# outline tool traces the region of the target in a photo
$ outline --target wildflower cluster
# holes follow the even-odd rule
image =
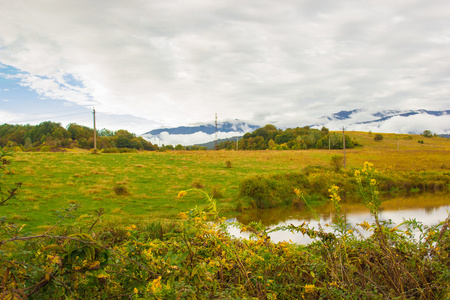
[[[369,162],[365,162],[363,168],[360,170],[356,170],[354,174],[357,181],[359,190],[362,197],[366,205],[374,216],[378,219],[379,208],[380,210],[381,201],[379,197],[378,184],[377,179],[376,181],[377,171],[373,168],[373,164]]]

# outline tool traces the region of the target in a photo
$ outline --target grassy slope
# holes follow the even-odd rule
[[[313,150],[305,151],[247,151],[153,152],[133,154],[109,154],[93,155],[86,153],[15,153],[11,180],[24,182],[19,198],[24,204],[0,207],[0,215],[27,223],[26,227],[44,229],[58,220],[56,214],[70,204],[81,204],[77,214],[90,213],[101,208],[105,209],[107,219],[113,222],[126,222],[131,219],[136,222],[160,218],[172,218],[181,211],[186,211],[196,205],[204,205],[204,199],[194,193],[190,193],[182,199],[177,199],[177,193],[181,190],[190,188],[193,182],[203,183],[205,191],[209,192],[214,185],[224,190],[224,197],[219,200],[219,208],[223,211],[234,210],[239,183],[245,177],[260,174],[284,173],[299,170],[309,165],[329,166],[330,157],[343,151]],[[411,135],[413,139],[404,139],[410,135],[383,134],[384,140],[380,142],[373,142],[373,135],[363,132],[347,132],[347,134],[358,141],[364,147],[347,150],[347,168],[360,168],[365,161],[373,162],[377,169],[443,171],[450,170],[450,140],[436,137],[430,138]],[[128,188],[129,195],[117,196],[112,189],[117,183]],[[232,168],[226,168],[226,161],[232,162]],[[417,140],[423,140],[425,144],[419,144]]]

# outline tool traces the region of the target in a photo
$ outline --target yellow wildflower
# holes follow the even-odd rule
[[[57,256],[47,255],[47,257],[50,261],[51,263],[61,265],[62,263],[60,256]]]
[[[134,291],[135,294],[138,294],[138,289],[135,287],[133,291]]]
[[[295,187],[294,192],[297,196],[297,197],[301,197],[302,193],[302,191],[300,189],[296,188]]]
[[[178,193],[177,198],[181,198],[185,196],[187,193],[187,192],[183,190]]]
[[[338,287],[339,286],[337,282],[335,281],[334,281],[330,283],[330,286],[333,286]]]
[[[312,293],[314,292],[316,287],[315,286],[314,284],[306,284],[305,287],[305,293]]]
[[[159,278],[153,280],[151,284],[152,284],[151,289],[153,293],[155,293],[159,291],[162,287],[160,280],[161,282],[161,276],[157,277]]]
[[[134,225],[131,225],[124,228],[127,230],[132,231],[137,229],[136,225],[132,224]]]
[[[100,262],[98,261],[94,261],[90,263],[89,264],[88,266],[90,270],[96,270],[100,268]]]
[[[187,215],[183,212],[182,212],[178,214],[178,217],[182,219],[187,219]]]
[[[359,224],[356,224],[360,226],[367,231],[370,229],[371,225],[366,221],[363,222]]]

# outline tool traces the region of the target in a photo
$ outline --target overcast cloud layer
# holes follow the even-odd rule
[[[199,122],[211,122],[217,112],[221,120],[238,119],[261,125],[272,123],[279,127],[295,127],[314,123],[318,118],[343,110],[362,108],[368,111],[421,109],[434,110],[450,110],[450,0],[412,0],[324,1],[320,0],[242,1],[232,0],[136,1],[52,0],[14,1],[0,0],[0,64],[20,70],[17,74],[2,74],[5,80],[17,80],[22,85],[36,92],[44,99],[57,99],[67,106],[94,108],[105,116],[118,115],[126,116],[114,125],[140,133],[159,127],[186,125]],[[2,104],[12,100],[0,96],[0,115],[3,122],[14,121],[21,112],[19,99],[17,108],[2,109]]]

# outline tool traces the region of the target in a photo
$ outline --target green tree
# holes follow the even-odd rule
[[[422,134],[424,137],[431,138],[433,135],[433,133],[429,130],[425,130]]]

